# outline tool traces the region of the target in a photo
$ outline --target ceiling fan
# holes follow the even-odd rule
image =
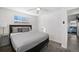
[[[47,9],[39,7],[34,7],[36,8],[31,8],[26,11],[30,11],[29,12],[35,11],[36,14],[40,14],[43,10],[43,13],[45,11],[49,11]]]

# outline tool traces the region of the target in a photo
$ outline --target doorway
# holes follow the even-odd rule
[[[69,11],[68,12],[68,39],[67,48],[71,50],[73,52],[79,52],[79,11],[78,13],[74,13],[77,12],[77,11],[79,8],[77,8]]]

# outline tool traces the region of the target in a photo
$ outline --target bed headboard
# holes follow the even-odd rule
[[[24,27],[29,27],[32,31],[32,25],[9,25],[9,33],[12,33],[13,31],[13,27],[19,27],[23,28]]]

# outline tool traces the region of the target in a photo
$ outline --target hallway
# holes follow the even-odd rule
[[[72,51],[70,52],[79,52],[79,38],[76,38],[78,37],[74,34],[68,34],[68,47],[66,47],[70,50]]]

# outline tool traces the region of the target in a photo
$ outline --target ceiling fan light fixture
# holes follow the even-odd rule
[[[40,8],[37,8],[38,11],[40,11]]]

